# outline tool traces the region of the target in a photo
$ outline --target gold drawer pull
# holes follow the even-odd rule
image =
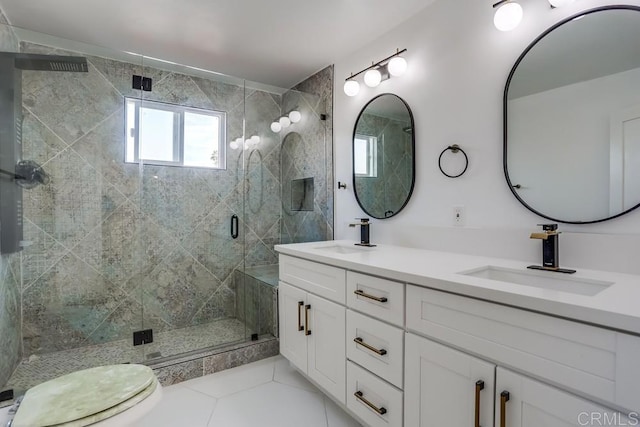
[[[301,309],[304,305],[304,303],[303,301],[299,301],[298,304],[298,331],[302,331],[304,330],[304,326],[301,323]]]
[[[311,305],[306,305],[305,308],[305,334],[306,336],[311,335],[311,331],[309,328],[309,310],[311,309]]]
[[[387,410],[383,407],[378,408],[372,403],[363,397],[363,393],[360,391],[356,391],[354,394],[355,397],[370,408],[371,409],[380,415],[383,415],[387,413]]]
[[[355,343],[362,346],[371,351],[379,355],[386,355],[387,353],[388,352],[384,349],[377,349],[369,344],[365,343],[361,337],[357,337],[353,339]]]
[[[508,391],[502,391],[500,395],[500,427],[506,427],[506,402],[510,400],[510,395]]]
[[[475,387],[475,427],[481,427],[480,424],[480,397],[481,391],[485,388],[485,384],[484,381],[480,380],[476,382]]]
[[[354,294],[370,299],[374,300],[378,302],[384,303],[388,301],[389,300],[385,297],[378,297],[364,293],[362,290],[356,290],[355,289]]]

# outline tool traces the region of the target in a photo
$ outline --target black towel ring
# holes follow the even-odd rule
[[[462,176],[466,171],[468,167],[469,162],[468,157],[464,150],[457,145],[458,144],[453,144],[444,149],[440,154],[438,161],[438,165],[441,172],[446,176],[450,178],[456,178]],[[465,166],[461,173],[457,175],[452,175],[448,174],[443,170],[441,162],[442,157],[444,153],[450,149],[452,153],[456,153],[460,152],[464,155],[465,161]]]

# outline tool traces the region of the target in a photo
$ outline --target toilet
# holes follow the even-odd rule
[[[152,370],[148,366],[133,364],[123,364],[98,367],[74,372],[38,385],[28,390],[21,402],[14,417],[12,427],[81,427],[85,426],[106,427],[119,427],[134,426],[152,410],[162,397],[162,388]]]

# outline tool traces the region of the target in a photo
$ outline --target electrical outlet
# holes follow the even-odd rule
[[[456,226],[464,226],[465,224],[465,213],[464,206],[454,206],[453,209],[453,225]]]

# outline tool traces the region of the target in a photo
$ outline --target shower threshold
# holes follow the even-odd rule
[[[180,358],[187,358],[200,352],[205,349],[211,349],[247,341],[246,327],[243,322],[235,318],[229,318],[195,326],[156,333],[152,344],[133,347],[130,339],[126,339],[33,356],[22,360],[4,388],[12,388],[19,394],[38,384],[63,375],[80,370],[104,365],[124,363],[140,363],[152,366]]]

